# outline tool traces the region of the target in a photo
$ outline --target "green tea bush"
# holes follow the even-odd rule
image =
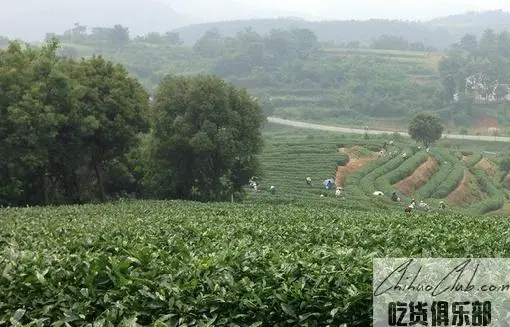
[[[452,164],[452,169],[439,184],[431,195],[430,197],[438,199],[446,198],[459,184],[463,177],[466,166],[447,150],[439,150],[439,153],[441,153],[440,157],[443,161],[442,163]]]
[[[358,170],[350,174],[346,177],[344,185],[344,189],[347,194],[351,196],[356,196],[360,199],[366,199],[367,195],[361,187],[361,182],[362,178],[369,174],[381,166],[384,165],[394,158],[389,156],[385,156],[377,159],[362,167]]]
[[[337,166],[343,166],[347,165],[350,159],[349,157],[350,156],[345,153],[340,153],[339,157],[340,157],[336,162]]]
[[[475,214],[483,215],[488,212],[500,209],[504,203],[505,197],[504,193],[495,186],[490,178],[486,174],[483,170],[476,168],[472,168],[471,171],[475,176],[479,187],[481,191],[487,194],[489,198],[483,201],[477,203],[469,207],[469,210]]]
[[[378,178],[396,169],[405,161],[401,155],[401,152],[399,152],[386,163],[378,167],[362,178],[360,182],[360,186],[364,193],[370,195],[377,190],[375,183]],[[412,156],[414,152],[411,148],[405,150],[408,156]]]
[[[428,153],[424,151],[420,151],[413,156],[404,161],[400,166],[384,175],[376,179],[375,183],[375,187],[379,190],[387,194],[391,194],[394,189],[392,185],[405,178],[411,175],[420,165],[426,161],[428,157]]]
[[[205,204],[176,201],[135,201],[127,203],[37,208],[1,209],[0,250],[0,319],[3,325],[26,326],[136,326],[333,326],[364,327],[372,324],[372,257],[509,257],[510,250],[505,242],[510,225],[507,217],[475,217],[446,211],[430,214],[415,213],[411,220],[401,211],[354,211],[310,204],[301,208],[293,205]],[[418,240],[408,235],[421,235]]]
[[[472,155],[471,159],[469,162],[465,163],[466,167],[470,168],[475,166],[482,158],[483,157],[481,153],[479,152],[473,152]]]
[[[431,198],[441,199],[446,198],[449,194],[455,190],[461,181],[464,175],[465,167],[458,165],[454,166],[451,172],[441,184],[437,187],[436,191],[432,194]]]
[[[453,168],[453,162],[447,162],[445,157],[441,154],[444,152],[437,149],[431,149],[430,153],[437,161],[439,164],[439,168],[437,172],[431,176],[427,183],[420,187],[414,194],[416,198],[424,199],[431,198],[433,193],[434,193],[441,183],[445,181],[448,175],[452,172]]]

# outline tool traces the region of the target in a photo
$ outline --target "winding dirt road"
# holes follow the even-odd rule
[[[379,135],[385,133],[389,134],[394,132],[391,131],[371,130],[370,129],[366,131],[364,129],[354,128],[339,127],[335,126],[312,123],[303,122],[272,117],[268,117],[267,120],[271,123],[303,128],[335,132],[341,133],[360,134],[365,134],[363,133]],[[449,134],[447,135],[443,135],[443,138],[469,140],[482,141],[505,142],[510,142],[510,137],[489,136],[467,135]],[[403,136],[409,137],[408,133],[402,132],[397,132]]]

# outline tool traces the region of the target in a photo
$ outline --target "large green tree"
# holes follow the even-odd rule
[[[137,80],[130,76],[122,66],[108,61],[101,57],[93,57],[79,63],[78,67],[82,73],[80,83],[84,92],[81,97],[80,108],[85,116],[94,123],[94,127],[84,139],[84,146],[89,152],[90,164],[96,176],[101,198],[105,200],[107,191],[120,191],[115,189],[115,183],[110,183],[109,190],[105,188],[107,182],[103,177],[103,172],[113,165],[120,166],[125,170],[125,155],[131,147],[135,146],[138,140],[137,135],[148,130],[147,116],[148,112],[148,94]]]
[[[435,141],[440,139],[442,135],[444,128],[439,117],[433,114],[429,113],[419,113],[412,119],[410,123],[408,132],[412,139],[416,141],[421,142],[427,147]]]
[[[52,39],[39,48],[25,48],[15,42],[11,43],[8,49],[0,53],[0,202],[11,205],[61,203],[77,203],[97,198],[104,200],[110,194],[120,191],[128,186],[124,181],[133,179],[127,168],[127,155],[137,144],[138,134],[147,130],[148,95],[135,78],[129,76],[126,70],[99,57],[77,61],[58,56],[59,43]]]
[[[243,186],[247,183],[251,175],[257,173],[258,163],[255,156],[262,148],[261,128],[265,119],[259,104],[244,89],[238,89],[216,77],[200,75],[196,77],[182,77],[168,76],[162,81],[156,94],[153,110],[153,128],[150,146],[149,168],[145,178],[146,183],[156,196],[186,199],[213,200],[228,200],[232,195],[241,196]]]

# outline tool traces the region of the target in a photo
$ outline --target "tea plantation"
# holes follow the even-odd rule
[[[448,201],[448,195],[461,186],[465,170],[469,172],[470,186],[481,194],[480,199],[474,199],[466,205],[457,206],[454,202],[450,207],[455,207],[455,211],[476,214],[483,214],[501,208],[508,195],[501,183],[506,172],[498,171],[498,157],[485,158],[492,161],[495,173],[492,177],[486,174],[478,165],[482,158],[482,150],[502,149],[507,146],[497,142],[478,142],[471,145],[462,140],[442,140],[426,154],[425,149],[419,150],[414,141],[396,135],[390,134],[366,137],[362,135],[339,135],[334,133],[294,128],[268,124],[265,130],[265,149],[260,157],[264,173],[262,177],[262,191],[258,193],[248,191],[248,201],[258,203],[290,203],[297,205],[313,202],[319,205],[364,210],[372,210],[379,208],[403,210],[404,203],[408,204],[413,196],[418,202],[423,200],[437,209],[440,200]],[[356,156],[372,156],[374,160],[347,175],[344,185],[343,199],[335,198],[335,190],[325,190],[322,182],[329,178],[335,179],[338,164],[345,165],[344,159],[345,153],[339,152],[339,148],[348,148],[354,146],[362,149]],[[399,194],[403,202],[395,203],[390,200],[391,192],[396,189],[393,185],[412,174],[429,156],[438,162],[439,169],[409,196]],[[384,143],[394,141],[394,146],[388,147],[384,156],[379,157],[378,153],[383,147]],[[384,192],[386,196],[375,199],[372,193],[377,190]],[[276,186],[278,193],[273,196],[269,191],[270,184]],[[312,177],[313,187],[308,187],[305,182],[305,177]],[[409,158],[405,161],[400,155],[405,151]],[[462,160],[463,157],[470,157],[469,161]]]
[[[256,193],[249,189],[245,203],[206,204],[176,201],[150,201],[128,200],[100,205],[0,209],[0,325],[31,326],[369,326],[371,322],[372,262],[374,257],[504,257],[510,255],[509,221],[505,217],[481,215],[500,208],[506,200],[506,191],[500,182],[505,174],[499,170],[492,176],[477,165],[483,157],[478,150],[471,153],[459,149],[466,145],[442,142],[428,154],[408,140],[391,135],[377,137],[351,136],[279,127],[270,125],[265,128],[266,144],[261,159],[265,174],[261,177],[262,190]],[[322,180],[335,177],[337,165],[346,166],[354,157],[348,158],[337,149],[358,146],[357,156],[375,155],[386,141],[395,141],[387,152],[395,155],[374,156],[373,160],[346,175],[342,197],[336,197],[334,189],[325,191]],[[426,161],[429,155],[439,162],[437,171],[410,196],[401,195],[402,202],[392,202],[388,196],[395,184],[412,174],[415,169]],[[463,185],[480,195],[479,199],[463,206],[450,205],[445,211],[437,211],[438,201],[452,199],[451,194],[462,191]],[[403,212],[411,197],[426,200],[433,209],[427,213],[417,210],[409,216]],[[380,189],[386,196],[375,198],[371,193]],[[279,191],[274,195],[269,192],[269,185],[276,185]],[[306,176],[313,177],[313,186],[305,185]],[[404,151],[409,155],[406,161],[400,154]]]
[[[507,234],[510,223],[506,218],[464,216],[453,214],[417,214],[410,220],[402,213],[362,212],[311,205],[307,208],[289,206],[220,204],[208,205],[195,203],[135,201],[126,203],[52,208],[3,209],[0,236],[2,247],[0,258],[0,320],[3,324],[68,325],[112,326],[116,325],[195,326],[342,326],[368,326],[371,319],[371,266],[373,257],[389,256],[488,257],[510,255],[510,241]]]

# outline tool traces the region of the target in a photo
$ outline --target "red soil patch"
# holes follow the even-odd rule
[[[446,199],[449,204],[461,206],[466,205],[470,205],[479,201],[483,198],[481,194],[475,189],[470,186],[470,182],[473,178],[473,176],[466,167],[464,171],[464,175],[460,182],[454,191],[451,192]]]
[[[475,168],[478,168],[483,170],[488,176],[493,177],[495,176],[497,172],[496,169],[491,161],[485,158],[482,158],[475,166]]]
[[[393,185],[396,189],[405,195],[409,196],[415,192],[419,188],[424,185],[433,174],[439,170],[439,163],[431,156],[429,156],[426,161],[416,168],[416,170],[409,176],[405,178],[397,183]]]
[[[468,156],[462,156],[462,161],[467,163],[471,162],[472,158],[472,156],[470,155]]]
[[[377,155],[375,153],[371,153],[371,155],[367,156],[360,156],[360,152],[362,151],[362,148],[358,146],[355,146],[351,148],[340,148],[339,151],[349,154],[349,162],[344,166],[338,166],[336,171],[336,175],[335,182],[338,187],[343,185],[348,174],[355,171],[359,169],[373,160],[377,159]]]
[[[510,181],[510,172],[508,173],[507,174],[504,178],[503,180],[505,183],[509,183]]]

